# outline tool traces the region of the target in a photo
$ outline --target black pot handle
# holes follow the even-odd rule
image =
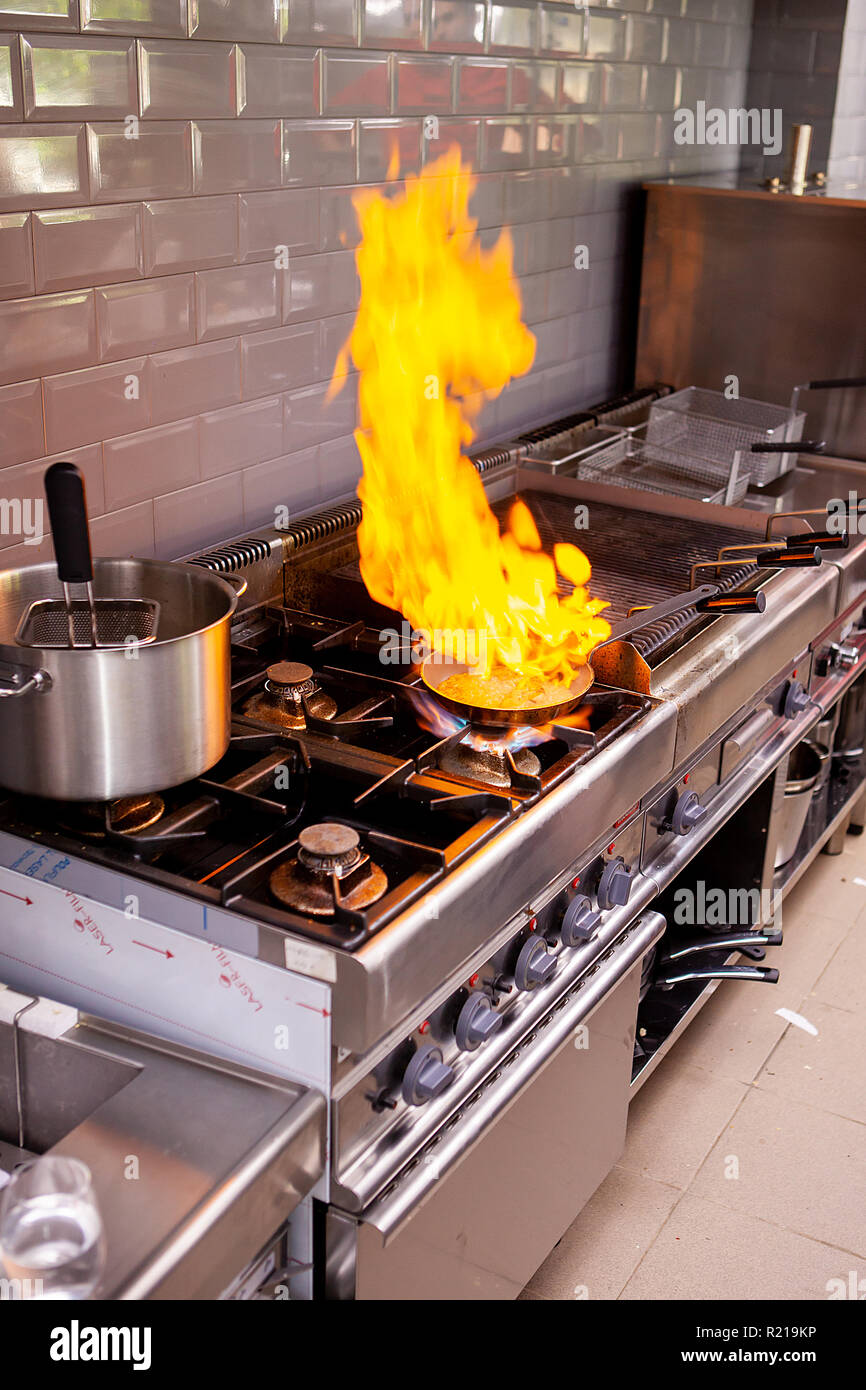
[[[47,470],[44,481],[59,579],[66,584],[92,583],[93,571],[84,482],[79,470],[72,462],[62,461],[54,464]]]
[[[760,442],[751,445],[751,452],[766,454],[775,453],[804,453],[819,454],[825,452],[827,446],[825,441],[815,441],[811,440],[803,441],[792,440],[776,442]]]
[[[814,390],[843,389],[850,387],[866,387],[866,376],[849,378],[812,380],[799,389]]]

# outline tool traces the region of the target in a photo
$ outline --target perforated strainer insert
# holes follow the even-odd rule
[[[96,646],[101,647],[123,646],[132,641],[141,644],[153,642],[156,638],[159,614],[159,603],[149,600],[95,599],[93,611],[95,622],[95,645],[91,623],[91,610],[88,603],[75,601],[68,611],[64,601],[58,598],[34,601],[25,612],[16,632],[16,640],[20,645],[38,647]]]

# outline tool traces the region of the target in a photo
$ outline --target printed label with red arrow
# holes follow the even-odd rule
[[[133,939],[132,944],[144,948],[161,955],[168,959],[174,958],[174,954],[166,948],[158,948],[146,943]]]

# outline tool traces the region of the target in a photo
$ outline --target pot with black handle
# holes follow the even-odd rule
[[[219,761],[228,747],[230,731],[230,623],[245,583],[228,581],[196,565],[126,558],[90,560],[83,482],[66,464],[62,505],[47,489],[59,568],[49,562],[0,572],[0,785],[14,791],[53,799],[101,801],[164,789],[200,775]],[[87,583],[90,574],[97,613],[105,600],[135,605],[146,599],[158,608],[158,625],[153,640],[130,639],[119,645],[36,646],[21,641],[29,606],[49,600],[65,602],[64,584]]]

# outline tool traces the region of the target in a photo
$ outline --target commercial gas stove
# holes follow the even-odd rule
[[[477,457],[493,505],[502,512],[518,493],[533,510],[544,542],[575,538],[593,561],[593,593],[610,600],[612,617],[691,588],[690,578],[715,574],[730,603],[714,616],[688,611],[603,650],[579,719],[495,740],[438,707],[420,680],[413,633],[367,597],[357,567],[355,502],[211,550],[193,562],[248,579],[233,631],[233,724],[229,753],[202,779],[105,807],[7,799],[0,806],[0,978],[106,1018],[306,1083],[329,1098],[329,1156],[298,1242],[299,1296],[362,1298],[514,1297],[618,1158],[631,1097],[717,982],[732,975],[771,982],[775,971],[755,963],[780,937],[760,905],[746,924],[729,922],[671,956],[670,892],[696,878],[778,899],[824,839],[859,819],[864,783],[844,705],[862,691],[866,662],[866,545],[828,550],[821,565],[759,565],[767,518],[759,513],[628,492],[524,467],[521,444]],[[829,814],[781,875],[773,863],[789,753],[821,722],[849,739]],[[767,599],[763,613],[737,613],[736,597],[761,587]],[[777,534],[802,537],[810,520],[792,516]],[[739,562],[713,570],[723,549]],[[537,1183],[553,1167],[557,1183]]]

